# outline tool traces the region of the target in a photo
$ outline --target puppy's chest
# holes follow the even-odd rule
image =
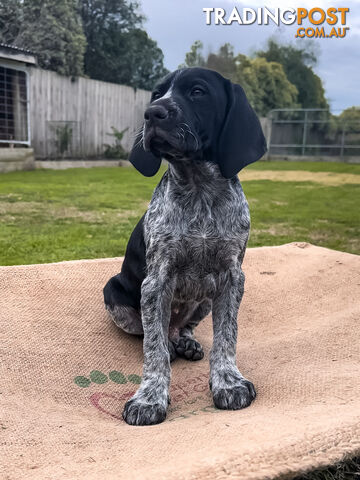
[[[190,276],[195,275],[202,277],[212,273],[227,270],[237,258],[247,241],[248,229],[246,216],[239,205],[232,205],[231,209],[212,208],[208,205],[182,205],[170,204],[165,208],[161,208],[161,213],[150,206],[145,223],[147,246],[150,256],[159,259],[163,262],[169,263],[176,273]]]
[[[156,192],[149,206],[144,222],[144,229],[146,249],[146,260],[148,272],[152,271],[156,275],[168,275],[176,279],[174,297],[180,301],[194,300],[201,301],[205,298],[211,298],[226,282],[230,275],[240,268],[248,236],[250,219],[246,200],[240,186],[237,191],[229,190],[224,192],[224,196],[216,195],[216,202],[210,191],[202,192],[190,198],[180,194],[167,198],[165,189]]]

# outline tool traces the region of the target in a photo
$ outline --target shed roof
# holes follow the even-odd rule
[[[27,64],[31,64],[36,65],[36,58],[35,53],[27,49],[18,47],[17,46],[0,43],[0,62],[4,59]]]

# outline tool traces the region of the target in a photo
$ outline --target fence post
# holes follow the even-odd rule
[[[267,146],[267,150],[265,158],[268,161],[270,161],[270,157],[271,139],[273,122],[273,118],[272,111],[270,111],[267,116],[266,119],[266,130],[265,134]]]
[[[345,130],[346,126],[344,122],[342,130],[341,143],[340,153],[340,157],[343,158],[344,154],[345,135]]]
[[[307,137],[307,124],[308,112],[309,111],[305,110],[304,123],[303,137],[302,148],[302,156],[306,155],[305,154],[305,149]]]

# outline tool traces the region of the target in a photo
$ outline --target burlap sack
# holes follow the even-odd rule
[[[109,277],[120,270],[121,259],[107,259],[0,268],[1,356],[1,441],[2,479],[97,479],[268,479],[282,473],[293,473],[337,461],[345,455],[354,455],[360,451],[359,278],[360,257],[303,244],[292,244],[279,247],[248,249],[245,260],[246,290],[239,316],[238,364],[241,370],[257,387],[258,397],[252,406],[242,411],[219,411],[214,408],[208,388],[208,357],[212,336],[211,318],[206,319],[196,331],[206,353],[205,360],[195,363],[177,359],[172,368],[172,404],[165,424],[148,427],[130,427],[121,420],[124,401],[134,393],[140,380],[142,364],[142,341],[121,332],[111,323],[103,307],[102,288]]]

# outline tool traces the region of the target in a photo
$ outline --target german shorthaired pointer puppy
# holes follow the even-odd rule
[[[256,395],[253,384],[240,373],[236,365],[237,315],[244,289],[244,275],[241,268],[249,234],[250,223],[249,208],[237,175],[242,168],[262,157],[266,150],[265,139],[258,119],[247,100],[242,87],[232,83],[214,71],[200,68],[179,69],[168,75],[153,91],[150,104],[146,111],[144,124],[130,155],[130,161],[144,176],[152,176],[158,171],[162,158],[168,160],[168,168],[155,190],[147,211],[135,228],[129,240],[121,273],[110,279],[104,289],[105,305],[115,323],[127,333],[144,336],[144,355],[143,380],[137,392],[126,404],[123,413],[124,420],[130,425],[150,425],[164,421],[169,400],[170,362],[177,356],[192,360],[201,360],[204,354],[202,347],[194,337],[193,330],[202,319],[212,311],[214,337],[210,357],[210,384],[215,406],[221,409],[239,409],[249,406]]]

